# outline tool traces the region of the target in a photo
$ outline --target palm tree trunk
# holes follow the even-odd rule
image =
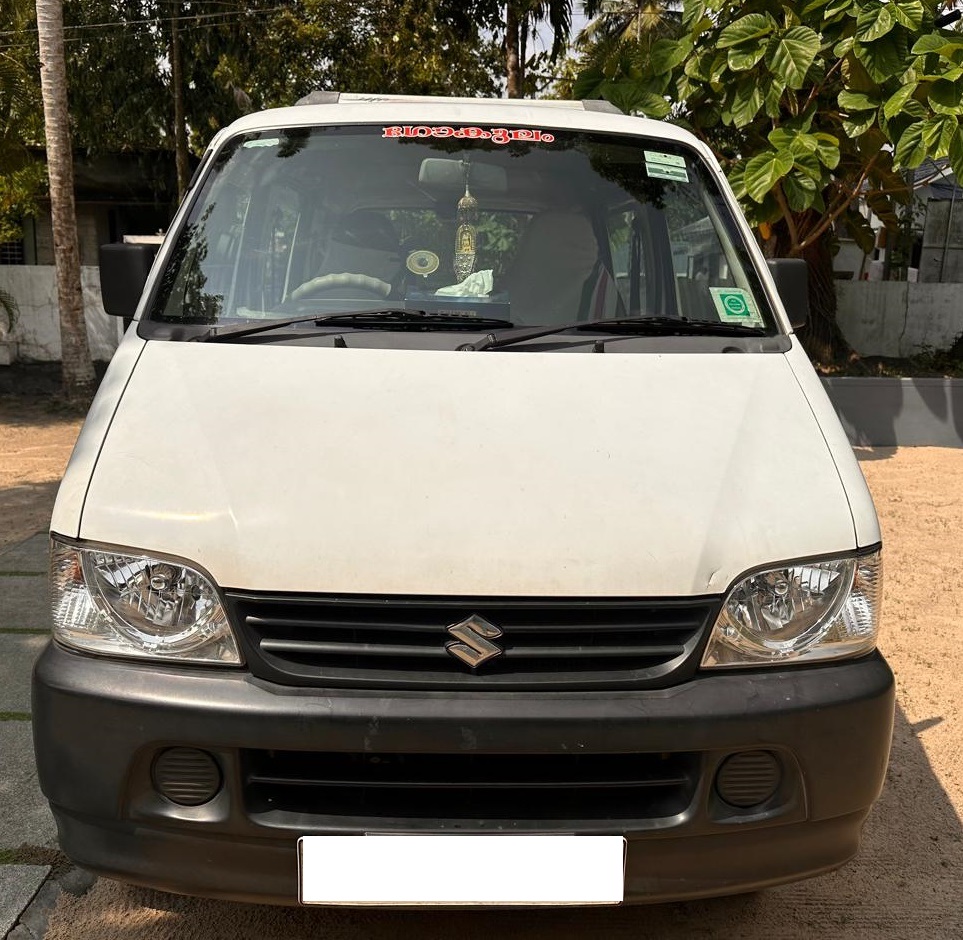
[[[522,98],[522,64],[520,60],[519,47],[520,37],[518,8],[516,3],[512,0],[508,0],[506,7],[506,62],[507,96],[511,98]]]
[[[178,18],[180,14],[180,4],[178,0],[172,5],[170,54],[171,66],[171,76],[174,110],[174,126],[175,158],[179,201],[183,200],[188,188],[190,177],[190,170],[185,117],[182,54],[181,53]]]
[[[62,382],[64,395],[69,402],[82,405],[89,404],[93,394],[95,379],[88,343],[84,313],[74,195],[73,159],[68,112],[63,27],[62,0],[36,0],[42,92],[59,308],[62,355]]]

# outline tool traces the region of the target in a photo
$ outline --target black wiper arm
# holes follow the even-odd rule
[[[514,325],[511,321],[499,318],[490,318],[453,312],[429,312],[422,310],[399,308],[385,308],[372,311],[360,311],[356,313],[338,314],[323,317],[323,321],[338,324],[345,324],[356,327],[371,326],[377,327],[387,324],[409,326],[419,329],[443,329],[451,327],[484,330],[496,328],[510,328]]]
[[[584,330],[593,330],[647,334],[651,333],[680,334],[715,334],[756,336],[765,331],[763,327],[705,319],[661,317],[631,317],[592,321],[584,321],[577,329]]]
[[[283,319],[274,319],[255,324],[250,324],[222,330],[210,330],[193,338],[196,342],[219,342],[258,334],[304,323],[363,326],[367,325],[390,324],[418,325],[442,328],[448,324],[482,330],[501,327],[512,327],[512,322],[505,320],[444,313],[429,313],[423,310],[386,307],[355,312],[342,312],[324,315],[305,316]]]
[[[517,330],[510,335],[498,337],[491,333],[477,343],[462,344],[458,349],[469,351],[482,351],[506,347],[529,340],[574,330],[584,331],[623,332],[632,335],[718,334],[731,335],[759,336],[763,328],[710,320],[664,317],[655,317],[630,317],[589,320],[584,320],[562,325],[534,327],[529,329]]]

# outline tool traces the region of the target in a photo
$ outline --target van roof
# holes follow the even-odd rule
[[[305,96],[297,105],[252,113],[242,117],[216,135],[209,147],[216,147],[226,138],[238,133],[264,131],[279,128],[382,123],[386,125],[474,123],[495,126],[508,122],[515,126],[530,126],[574,131],[622,133],[677,141],[698,148],[708,155],[708,150],[689,132],[669,122],[624,114],[608,102],[599,100],[573,101],[544,99],[468,98],[371,94],[318,91]]]
[[[603,99],[589,100],[578,100],[507,98],[494,99],[488,98],[424,96],[356,93],[332,91],[314,91],[295,102],[299,106],[308,105],[393,102],[398,103],[433,103],[442,102],[461,105],[472,105],[496,103],[500,106],[577,109],[617,114],[624,113],[613,104]]]

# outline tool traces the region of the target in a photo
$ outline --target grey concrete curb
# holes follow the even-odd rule
[[[42,940],[47,930],[49,919],[59,899],[64,892],[78,897],[86,893],[92,886],[96,879],[94,875],[79,868],[71,868],[58,875],[48,877],[36,892],[26,907],[20,914],[15,926],[1,940]]]
[[[851,441],[854,446],[922,446],[963,447],[963,379],[939,378],[838,377],[823,379],[824,386]]]

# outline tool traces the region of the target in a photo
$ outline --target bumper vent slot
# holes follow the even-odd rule
[[[254,817],[263,814],[322,817],[330,824],[362,825],[420,820],[458,824],[503,822],[515,829],[519,824],[559,820],[601,821],[663,818],[681,813],[691,803],[699,773],[699,757],[691,754],[514,755],[498,754],[355,754],[278,751],[247,751],[243,754],[246,808]]]
[[[638,688],[659,687],[682,681],[694,673],[701,641],[718,608],[719,599],[482,599],[333,597],[325,595],[255,595],[230,592],[228,602],[251,668],[260,677],[287,685],[343,687],[488,690]],[[500,631],[482,644],[494,644],[498,652],[473,668],[448,651],[455,637],[447,630],[476,615]]]

